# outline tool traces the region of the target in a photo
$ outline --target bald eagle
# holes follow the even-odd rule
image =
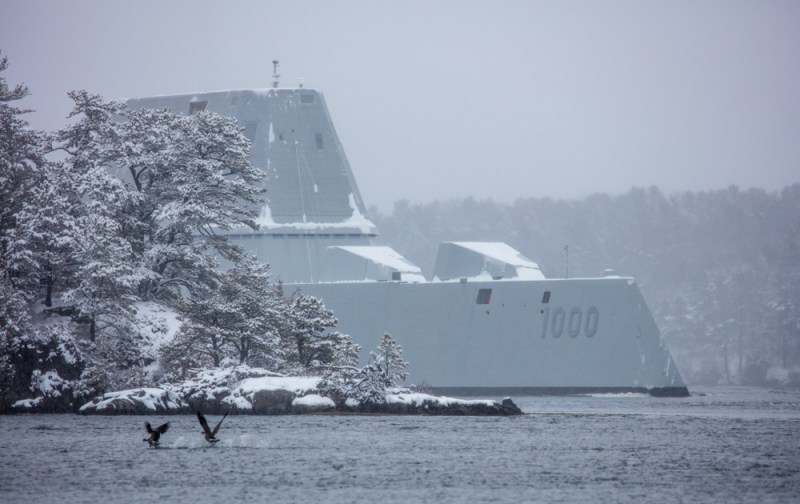
[[[228,413],[227,411],[220,421],[216,425],[213,430],[210,429],[205,417],[198,411],[197,416],[203,430],[202,432],[206,440],[213,445],[215,443],[219,441],[215,436],[219,430],[223,420],[224,420]]]
[[[154,429],[152,428],[150,423],[146,421],[145,426],[147,432],[150,436],[142,440],[148,442],[151,447],[157,447],[159,443],[160,436],[168,430],[169,426],[169,422],[163,424]]]

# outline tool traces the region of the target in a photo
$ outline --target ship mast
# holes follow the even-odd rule
[[[279,66],[279,62],[278,60],[274,60],[272,61],[273,65],[272,86],[274,88],[278,88],[280,76],[278,73],[277,68]]]

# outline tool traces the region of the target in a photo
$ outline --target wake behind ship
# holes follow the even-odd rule
[[[385,332],[390,332],[403,347],[411,382],[431,386],[437,393],[453,395],[557,394],[619,392],[644,392],[661,396],[685,396],[689,394],[648,307],[633,278],[545,279],[537,264],[506,244],[493,242],[448,242],[440,244],[432,277],[426,279],[420,268],[389,247],[376,245],[377,228],[368,218],[365,206],[321,93],[309,88],[278,88],[276,78],[273,88],[211,92],[133,99],[127,102],[131,108],[166,108],[188,114],[208,111],[236,118],[252,143],[251,162],[266,172],[267,202],[259,211],[259,230],[243,229],[229,233],[231,239],[271,266],[274,277],[284,280],[287,293],[297,288],[308,294],[320,297],[339,319],[339,330],[367,349]]]

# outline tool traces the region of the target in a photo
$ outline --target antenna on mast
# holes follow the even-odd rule
[[[280,75],[278,74],[277,67],[279,66],[279,62],[278,60],[274,60],[272,61],[273,65],[272,86],[274,88],[278,88],[279,81]]]

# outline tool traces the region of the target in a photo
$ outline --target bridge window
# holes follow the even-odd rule
[[[492,289],[488,288],[483,288],[478,290],[477,298],[476,300],[476,304],[490,304],[490,300],[492,291]]]
[[[309,104],[314,103],[314,95],[310,93],[302,93],[301,96],[301,103],[304,103]]]
[[[549,291],[545,291],[542,298],[542,304],[546,304],[549,303],[551,292]]]
[[[317,149],[323,149],[324,147],[323,138],[321,133],[315,133],[315,135],[316,145]]]
[[[189,115],[193,115],[205,110],[208,102],[206,101],[196,101],[190,103]]]

